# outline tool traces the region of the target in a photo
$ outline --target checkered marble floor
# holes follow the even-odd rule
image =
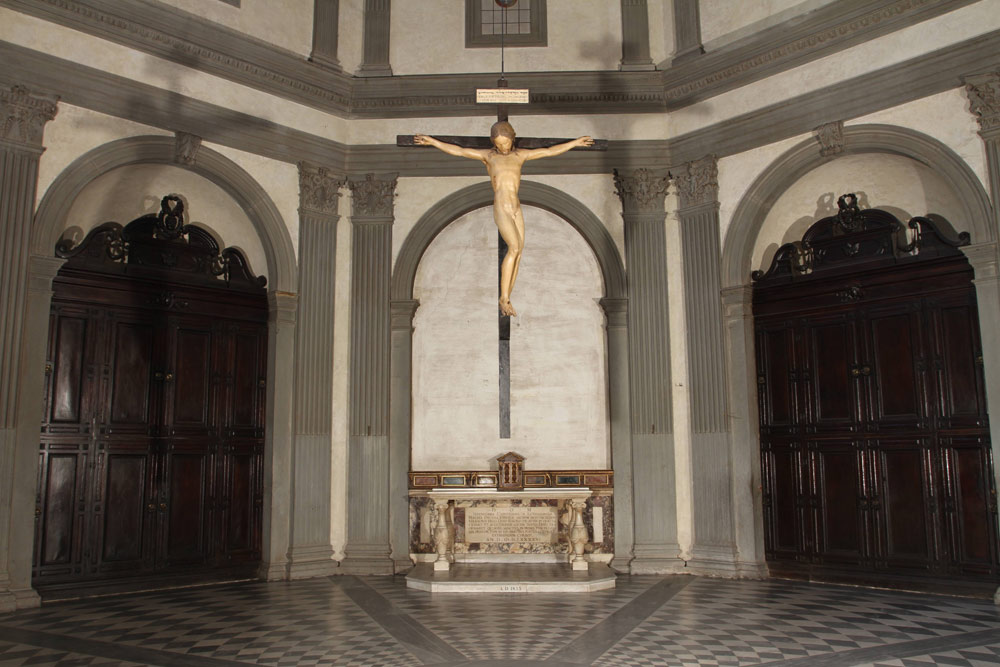
[[[1000,612],[993,602],[783,581],[737,581],[688,577],[622,576],[614,590],[572,594],[432,594],[407,588],[402,577],[363,577],[343,576],[293,582],[253,582],[57,603],[39,609],[0,616],[0,665],[257,665],[414,666],[530,665],[623,667],[665,665],[767,665],[908,667],[917,665],[1000,666]]]

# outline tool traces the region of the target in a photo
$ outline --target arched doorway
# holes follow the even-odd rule
[[[800,239],[780,247],[767,272],[755,272],[753,294],[766,556],[772,574],[875,585],[994,591],[998,576],[997,519],[977,306],[970,265],[958,247],[969,243],[968,233],[956,237],[942,219],[915,218],[905,225],[885,210],[858,208],[856,194],[841,196],[838,214],[818,221]]]

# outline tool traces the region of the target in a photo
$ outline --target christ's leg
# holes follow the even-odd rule
[[[499,305],[502,314],[512,316],[516,314],[510,302],[510,295],[520,258],[523,242],[523,220],[520,213],[520,208],[516,198],[498,196],[494,203],[494,219],[500,233],[508,248],[507,252],[501,264],[500,296]]]

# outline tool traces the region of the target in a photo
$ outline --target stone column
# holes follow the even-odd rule
[[[390,367],[391,371],[389,449],[389,499],[390,545],[395,572],[403,572],[412,567],[409,548],[409,501],[408,472],[410,467],[412,342],[413,319],[419,304],[418,300],[394,300],[390,302],[391,352]]]
[[[995,234],[1000,233],[1000,71],[965,77],[966,89],[970,102],[970,110],[976,117],[986,152],[988,176],[993,215],[992,226]],[[963,249],[974,269],[982,341],[995,341],[1000,335],[1000,275],[998,264],[996,240],[975,239],[983,242]],[[995,452],[1000,440],[1000,350],[995,345],[983,344],[983,358],[988,412],[991,416],[991,439]],[[1000,489],[1000,469],[994,466],[995,487]],[[1000,605],[1000,587],[996,598]]]
[[[633,463],[631,436],[628,325],[628,300],[624,298],[605,298],[600,302],[605,314],[609,377],[608,381],[609,415],[614,475],[614,534],[615,552],[611,567],[620,572],[627,573],[633,556],[634,540]]]
[[[389,475],[390,328],[389,287],[391,274],[393,209],[397,176],[368,174],[363,178],[352,178],[348,181],[352,194],[352,235],[349,415],[347,523],[347,543],[341,569],[348,574],[392,574],[395,566],[390,556],[389,503],[404,501],[390,496]]]
[[[683,63],[705,53],[701,40],[699,8],[699,0],[673,0],[675,43],[675,51],[671,61],[672,66]]]
[[[333,344],[338,206],[343,179],[324,167],[299,163],[300,190],[299,227],[299,282],[295,362],[295,408],[292,495],[292,547],[289,554],[289,574],[292,579],[328,575],[336,566],[331,539],[331,475],[333,384]]]
[[[390,38],[390,18],[391,0],[365,0],[364,5],[363,49],[362,62],[356,76],[363,77],[392,76],[389,56]]]
[[[632,573],[654,573],[676,571],[683,568],[678,545],[672,407],[665,221],[664,203],[669,179],[644,168],[625,174],[615,171],[615,186],[624,211],[626,263],[628,270],[628,304],[630,396],[635,518],[634,559],[631,564]]]
[[[622,58],[620,64],[620,71],[639,71],[656,69],[650,56],[649,28],[647,0],[621,0],[622,36]]]
[[[35,203],[39,159],[44,149],[42,145],[44,125],[56,116],[56,101],[30,94],[26,88],[16,86],[0,92],[0,612],[39,605],[38,595],[31,589],[31,563],[37,459],[37,439],[41,413],[41,393],[27,395],[22,377],[30,376],[39,388],[43,367],[32,368],[24,365],[23,354],[32,341],[24,341],[23,334],[28,309],[29,241]],[[28,428],[34,426],[34,446],[26,452],[18,448],[18,427]],[[29,423],[21,424],[22,415]]]
[[[267,413],[270,417],[265,426],[264,480],[270,480],[270,484],[265,483],[262,547],[262,560],[258,576],[268,581],[286,579],[288,575],[288,554],[291,548],[292,480],[292,457],[294,437],[293,401],[295,381],[294,366],[296,327],[297,295],[284,292],[270,291],[268,295],[269,309],[268,336],[268,383],[266,395]]]
[[[713,155],[682,165],[676,180],[679,197],[678,215],[681,235],[684,283],[687,353],[689,361],[688,387],[690,396],[691,458],[694,522],[690,568],[697,571],[730,573],[734,571],[736,557],[733,529],[726,373],[720,288],[720,255],[717,162]]]
[[[339,24],[339,0],[314,0],[313,33],[313,46],[309,60],[317,64],[338,72],[342,70],[337,54],[338,48]]]

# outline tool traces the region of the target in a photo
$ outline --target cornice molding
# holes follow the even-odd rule
[[[346,118],[377,118],[492,115],[494,109],[474,103],[475,88],[493,75],[459,74],[357,78],[310,61],[306,57],[155,0],[3,0],[7,7],[245,85]],[[532,114],[631,113],[654,113],[682,107],[958,8],[976,0],[872,0],[866,3],[836,2],[664,71],[533,72],[509,74],[512,86],[532,88]]]
[[[682,66],[664,70],[664,100],[669,110],[679,108],[750,83],[959,8],[978,0],[869,0],[865,2],[833,2],[802,17],[796,17],[687,62]]]

